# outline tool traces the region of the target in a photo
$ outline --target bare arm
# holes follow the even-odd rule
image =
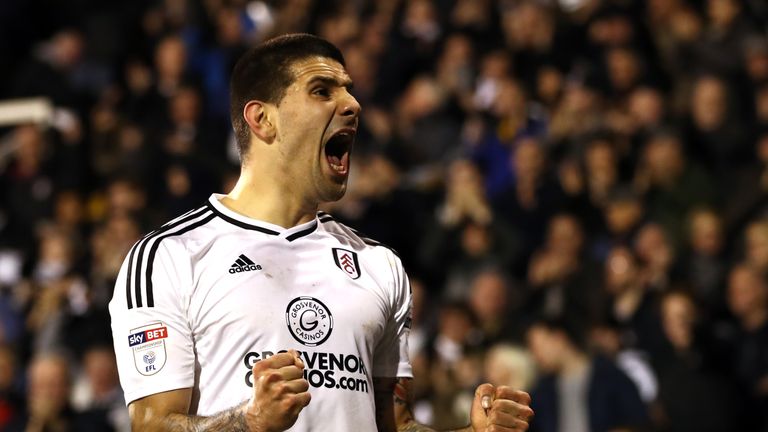
[[[476,390],[470,415],[471,425],[453,432],[466,432],[491,430],[498,431],[524,431],[528,429],[528,421],[533,416],[533,412],[530,408],[530,397],[527,393],[513,390],[504,386],[496,388],[490,384],[482,384]],[[412,409],[413,403],[412,378],[374,378],[374,392],[375,396],[377,428],[379,432],[429,432],[435,430],[415,422]]]
[[[379,432],[427,432],[435,430],[420,424],[415,421],[412,410],[413,402],[412,379],[406,378],[374,378],[374,390],[376,409],[377,428]],[[472,431],[468,426],[460,431]]]
[[[302,409],[310,402],[309,383],[302,378],[304,365],[295,351],[291,350],[257,362],[252,368],[254,380],[254,392],[251,399],[229,409],[208,417],[188,415],[193,389],[181,389],[151,395],[133,402],[129,406],[132,429],[142,431],[202,432],[210,431],[251,432],[271,432],[284,431],[293,425]]]
[[[187,415],[192,395],[192,389],[180,389],[151,395],[133,402],[129,406],[129,411],[132,429],[151,432],[158,431],[198,432],[209,431],[221,431],[244,432],[249,431],[245,419],[245,402],[237,406],[209,417]]]

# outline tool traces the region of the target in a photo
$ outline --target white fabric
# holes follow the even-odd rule
[[[399,258],[387,248],[361,236],[321,212],[313,221],[288,229],[244,217],[224,207],[215,194],[204,207],[168,223],[136,244],[122,266],[110,306],[114,344],[126,403],[163,391],[193,387],[194,395],[190,414],[208,416],[237,405],[252,396],[251,367],[257,361],[282,350],[295,349],[301,352],[312,397],[310,405],[303,410],[291,431],[376,430],[372,378],[377,377],[413,377],[407,351],[411,297],[410,288]]]

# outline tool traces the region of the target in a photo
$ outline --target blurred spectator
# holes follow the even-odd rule
[[[646,223],[639,231],[635,240],[634,251],[641,266],[641,278],[649,289],[659,291],[666,291],[670,286],[675,268],[676,260],[676,253],[666,233],[660,225],[652,223]]]
[[[126,408],[122,390],[120,386],[115,356],[112,347],[108,345],[94,345],[85,351],[82,358],[83,368],[81,375],[74,382],[72,392],[72,406],[79,412],[87,412],[98,413],[106,416],[111,427],[116,431],[131,431],[130,419]]]
[[[560,317],[568,317],[576,321],[593,321],[600,313],[604,295],[599,291],[598,275],[595,267],[584,252],[584,233],[577,219],[570,214],[557,214],[550,219],[547,235],[544,245],[532,257],[528,271],[528,283],[531,288],[531,297],[528,301],[529,309],[534,309],[540,314],[551,318]]]
[[[467,301],[477,321],[478,327],[482,334],[483,343],[487,347],[499,342],[508,341],[522,341],[522,332],[513,318],[522,312],[519,308],[523,300],[521,292],[510,281],[508,276],[493,268],[480,271],[472,280]]]
[[[684,222],[689,211],[695,206],[714,203],[714,186],[705,171],[694,163],[686,160],[682,144],[679,138],[674,133],[660,132],[650,137],[645,145],[643,156],[635,177],[635,185],[646,194],[648,216],[662,224],[671,237],[674,245],[680,245],[684,237]]]
[[[8,427],[9,432],[55,431],[113,431],[103,415],[88,413],[77,413],[72,409],[69,394],[71,386],[71,377],[67,360],[54,353],[35,358],[29,366],[28,382],[29,388],[25,412]]]
[[[535,380],[536,374],[534,362],[529,352],[524,348],[520,346],[503,343],[494,345],[487,351],[484,368],[484,374],[487,381],[497,386],[504,385],[525,391],[530,391]]]
[[[537,413],[530,426],[532,431],[553,432],[565,429],[572,432],[585,431],[605,431],[646,426],[648,422],[646,408],[639,396],[637,389],[630,379],[610,361],[604,358],[591,356],[585,350],[583,337],[571,327],[559,321],[538,321],[531,326],[527,334],[529,348],[543,376],[539,379],[532,392],[532,407]]]
[[[458,160],[451,164],[448,174],[445,199],[438,209],[437,219],[438,223],[429,228],[422,245],[421,258],[425,268],[435,275],[445,273],[446,285],[444,295],[449,298],[465,299],[470,280],[478,270],[488,265],[496,265],[501,268],[514,268],[520,257],[520,242],[517,232],[503,219],[495,215],[485,195],[480,174],[474,164],[465,160]],[[439,276],[435,276],[436,281],[443,281]],[[446,267],[449,271],[443,272]]]
[[[728,293],[727,299],[730,310],[736,319],[739,328],[734,355],[734,368],[736,375],[749,398],[754,401],[749,406],[750,417],[759,416],[760,430],[764,430],[768,425],[768,419],[766,415],[768,406],[768,285],[765,274],[753,267],[741,264],[733,268],[729,276]]]
[[[713,347],[710,343],[701,339],[697,333],[699,321],[698,310],[690,296],[681,292],[670,292],[664,296],[661,305],[661,315],[665,338],[672,348],[671,355],[656,363],[659,376],[659,400],[661,415],[657,421],[659,430],[680,431],[720,431],[725,429],[748,430],[756,430],[749,428],[745,429],[744,414],[740,409],[741,401],[735,387],[725,374],[721,365],[717,364],[721,356],[711,351]]]
[[[54,191],[54,183],[48,164],[48,156],[51,150],[41,129],[33,125],[23,125],[15,128],[12,133],[10,144],[14,150],[9,164],[4,171],[0,171],[0,184],[2,184],[2,211],[4,215],[5,223],[3,230],[4,243],[9,243],[13,246],[23,248],[28,245],[25,240],[33,237],[39,224],[49,212],[50,200]]]
[[[723,313],[724,286],[727,272],[725,256],[725,235],[721,217],[712,209],[700,208],[691,212],[688,221],[688,240],[685,255],[681,260],[682,272],[682,278],[690,288],[696,302],[704,306],[704,310],[716,314]]]
[[[631,251],[624,247],[616,247],[610,253],[605,262],[605,277],[604,286],[609,297],[607,311],[607,316],[619,323],[624,331],[622,337],[630,347],[638,348],[654,355],[659,352],[660,329],[658,325],[657,300],[658,294],[648,289],[647,281],[642,279],[642,269]]]

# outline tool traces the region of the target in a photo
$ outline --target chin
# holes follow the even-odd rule
[[[347,188],[345,183],[341,185],[335,185],[331,188],[327,188],[321,192],[321,202],[334,202],[340,200],[345,195]]]

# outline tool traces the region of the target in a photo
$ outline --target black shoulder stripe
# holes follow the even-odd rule
[[[335,220],[332,218],[334,217],[329,216],[324,216],[317,219],[322,223],[324,223]]]
[[[280,233],[276,231],[266,228],[246,223],[233,218],[225,214],[220,211],[213,205],[209,202],[205,203],[209,209],[215,213],[215,215],[228,222],[241,228],[245,229],[258,231],[266,234],[273,235],[279,235]]]
[[[129,256],[129,261],[126,278],[126,295],[128,310],[134,307],[131,296],[132,286],[136,299],[136,307],[143,307],[140,281],[142,260],[148,242],[165,232],[190,221],[201,215],[208,210],[205,206],[201,208],[185,214],[186,215],[176,219],[176,220],[163,226],[162,227],[147,234],[134,245]],[[138,249],[138,255],[134,261],[133,259]],[[134,262],[136,263],[134,271]]]
[[[153,287],[152,276],[153,268],[155,257],[161,241],[166,238],[180,235],[206,224],[216,217],[216,215],[212,213],[196,222],[186,226],[177,231],[159,236],[152,246],[150,250],[147,262],[146,279],[147,307],[154,307]]]
[[[366,244],[372,246],[379,246],[388,249],[392,252],[399,258],[401,257],[398,252],[394,248],[365,236],[364,234],[353,228],[347,227],[351,230]]]

